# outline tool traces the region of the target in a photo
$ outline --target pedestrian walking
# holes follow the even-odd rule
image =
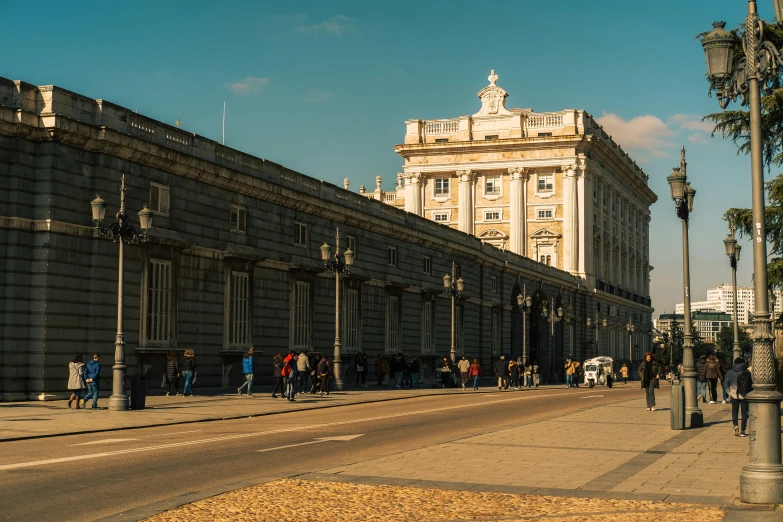
[[[684,365],[685,364],[681,363],[677,366],[677,370],[678,380],[681,385],[682,384],[682,380],[684,369]]]
[[[295,402],[295,397],[297,393],[297,389],[299,382],[298,356],[296,353],[290,353],[284,361],[288,369],[286,377],[286,391],[284,395],[290,402]]]
[[[252,387],[254,375],[254,348],[252,345],[247,352],[243,354],[242,363],[242,370],[246,380],[238,389],[238,395],[241,397],[245,388],[247,388],[247,397],[253,397],[252,391]]]
[[[446,357],[444,357],[441,366],[440,370],[441,384],[443,389],[450,387],[451,371],[451,367],[449,359]]]
[[[298,393],[305,393],[307,389],[308,380],[310,373],[310,369],[309,358],[306,352],[303,349],[299,354],[297,358],[298,379],[297,383],[298,389]]]
[[[479,363],[478,359],[474,359],[472,363],[469,368],[469,376],[473,378],[473,390],[476,391],[478,390],[478,381],[482,374],[481,366]]]
[[[719,361],[713,353],[707,360],[705,368],[705,374],[709,387],[709,403],[714,404],[718,401],[717,390],[717,385],[718,379],[722,377]]]
[[[470,363],[464,355],[463,355],[460,360],[458,364],[458,368],[461,376],[462,386],[464,392],[466,388],[466,384],[468,380],[469,376]]]
[[[527,388],[532,386],[532,365],[531,363],[527,363],[524,367],[524,384]]]
[[[498,379],[498,389],[500,390],[508,388],[508,368],[507,364],[505,360],[505,356],[501,355],[499,360],[496,365],[495,372]]]
[[[367,387],[366,381],[367,375],[369,368],[369,364],[368,357],[366,353],[362,353],[360,357],[361,357],[359,374],[360,372],[360,385],[363,387]]]
[[[388,370],[385,358],[380,354],[375,357],[374,366],[376,378],[377,386],[382,386],[386,374]]]
[[[419,361],[416,356],[413,356],[411,360],[410,367],[411,376],[413,388],[419,388],[420,384],[419,379],[421,366]]]
[[[638,368],[638,373],[641,379],[641,386],[646,392],[646,397],[647,411],[655,411],[655,391],[656,383],[660,376],[661,369],[651,352],[646,352],[644,360]]]
[[[192,385],[196,371],[195,353],[193,349],[187,349],[184,353],[184,357],[182,367],[182,375],[184,379],[183,396],[193,396]]]
[[[509,376],[509,386],[514,388],[515,390],[519,389],[519,369],[517,365],[515,360],[511,359],[508,364]]]
[[[101,367],[99,354],[95,353],[92,360],[88,362],[84,370],[84,377],[88,392],[81,401],[83,406],[86,407],[86,403],[91,397],[93,400],[92,409],[98,409],[99,387]]]
[[[318,369],[318,373],[320,380],[320,395],[329,395],[329,378],[331,370],[331,367],[327,356],[324,355],[319,362]]]
[[[165,371],[167,387],[166,396],[170,396],[173,389],[176,396],[180,396],[179,388],[178,386],[180,374],[179,364],[178,366],[176,351],[170,349],[167,354],[166,366]]]
[[[400,366],[402,374],[402,378],[401,383],[402,387],[412,388],[412,381],[411,377],[410,364],[409,360],[405,358],[405,356],[401,354],[400,357]]]
[[[747,394],[753,389],[752,382],[752,377],[744,358],[740,357],[735,359],[735,365],[725,373],[726,385],[728,389],[732,407],[732,419],[734,431],[734,435],[740,437],[746,437],[745,431],[747,427],[748,411],[748,407]],[[741,424],[738,423],[738,414],[741,409]]]
[[[283,395],[285,391],[285,385],[284,387],[282,372],[284,363],[281,354],[277,353],[273,358],[273,377],[275,380],[275,386],[272,394],[272,398],[277,398],[277,393],[278,391]]]
[[[540,367],[538,362],[537,360],[533,362],[532,370],[533,384],[535,388],[538,388],[540,383]]]
[[[82,356],[79,354],[75,354],[72,360],[69,364],[68,390],[72,391],[68,403],[68,408],[71,408],[71,404],[76,400],[76,409],[81,409],[83,402],[81,399],[82,390],[86,389],[86,384],[84,378],[84,370],[85,366],[82,361]]]
[[[627,384],[628,374],[629,373],[627,365],[624,362],[622,366],[620,369],[620,371],[624,385]]]
[[[566,362],[565,366],[566,384],[566,388],[569,389],[572,387],[575,370],[574,366],[570,358]]]
[[[719,362],[720,364],[719,369],[720,381],[722,392],[722,404],[726,404],[729,399],[728,388],[727,390],[725,375],[726,371],[725,370],[725,361],[721,360]]]
[[[707,388],[708,382],[706,376],[707,364],[706,357],[703,353],[695,364],[695,367],[697,375],[697,402],[707,402]]]
[[[583,381],[583,368],[581,363],[577,361],[574,361],[575,372],[574,373],[574,386],[579,389],[579,383]]]

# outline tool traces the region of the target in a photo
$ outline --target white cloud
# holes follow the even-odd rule
[[[225,86],[236,94],[242,96],[260,93],[270,82],[269,78],[264,78],[250,76],[233,83],[226,83]]]
[[[355,29],[351,19],[343,15],[335,15],[328,19],[317,23],[310,23],[297,27],[298,32],[306,34],[313,34],[318,33],[339,36],[347,32]],[[297,22],[301,22],[305,20],[300,18],[302,15],[297,16]]]
[[[319,89],[315,89],[308,92],[307,96],[305,97],[305,101],[313,103],[321,103],[329,101],[334,98],[334,94]]]
[[[664,121],[654,115],[644,115],[635,117],[629,120],[625,120],[613,113],[604,113],[596,121],[602,125],[607,133],[611,135],[614,141],[624,148],[639,151],[644,151],[655,157],[666,157],[670,155],[664,150],[677,146],[666,139],[675,135],[675,134]]]
[[[702,117],[694,114],[675,114],[669,119],[668,123],[671,125],[677,125],[683,129],[711,133],[714,127],[714,124],[706,121],[702,121]]]
[[[705,144],[709,144],[710,142],[704,134],[700,133],[694,133],[688,137],[689,141],[695,144],[699,144],[703,145]]]

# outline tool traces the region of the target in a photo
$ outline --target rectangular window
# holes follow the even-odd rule
[[[446,138],[436,138],[435,141],[435,143],[447,143],[448,141],[448,139]]]
[[[230,224],[231,232],[234,232],[242,234],[246,234],[246,208],[236,205],[231,206],[230,220]]]
[[[500,212],[498,211],[486,211],[484,214],[484,220],[487,221],[496,221],[500,220]]]
[[[449,220],[449,214],[447,213],[434,213],[433,216],[433,220],[436,222],[448,222]]]
[[[486,179],[485,186],[485,195],[500,195],[501,191],[501,177],[490,177]]]
[[[493,310],[492,313],[491,337],[492,336],[491,342],[492,356],[498,356],[500,352],[500,326],[501,318],[499,310]]]
[[[389,296],[387,303],[386,324],[386,345],[385,347],[386,353],[399,353],[399,344],[400,334],[399,329],[400,325],[399,320],[399,296]]]
[[[431,275],[431,259],[428,255],[423,258],[423,273],[429,275]]]
[[[231,272],[230,279],[230,307],[229,312],[230,316],[229,339],[230,346],[247,346],[249,343],[249,274],[240,272]]]
[[[434,353],[433,331],[434,301],[428,300],[423,302],[422,317],[422,354],[430,354]]]
[[[298,246],[302,246],[306,247],[308,242],[308,228],[306,224],[297,222],[295,224],[295,233],[294,244]]]
[[[553,174],[538,174],[538,192],[553,192]]]
[[[491,279],[491,287],[492,291],[497,291],[497,280],[495,276],[492,276]]]
[[[150,342],[169,342],[171,338],[171,284],[172,262],[163,260],[151,259],[147,269],[147,283],[146,340]]]
[[[397,267],[397,251],[396,247],[388,247],[388,264],[391,266]]]
[[[434,188],[435,192],[435,196],[448,196],[450,193],[450,178],[435,178],[435,184]]]
[[[354,258],[356,258],[356,252],[357,254],[356,245],[356,241],[354,236],[347,236],[347,250],[351,250],[354,255]]]
[[[359,346],[359,291],[355,289],[347,289],[346,294],[345,342],[347,351],[353,353],[357,353]]]
[[[499,139],[499,135],[485,135],[485,140],[497,140]]]
[[[294,320],[293,323],[294,330],[293,335],[293,342],[294,348],[301,349],[309,349],[310,339],[310,283],[307,282],[297,281],[295,285]]]
[[[538,132],[537,135],[539,137],[550,137],[552,136],[552,132]]]
[[[167,216],[169,215],[170,207],[170,189],[168,186],[150,182],[150,209],[157,214]]]
[[[541,209],[537,211],[537,219],[542,220],[549,220],[553,219],[553,210],[551,209]]]

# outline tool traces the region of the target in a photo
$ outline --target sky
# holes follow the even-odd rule
[[[712,20],[725,20],[732,29],[745,19],[745,0],[563,1],[503,0],[487,3],[462,0],[227,2],[188,1],[72,2],[41,1],[34,3],[0,0],[0,11],[7,22],[0,33],[0,45],[4,50],[0,76],[41,85],[56,85],[90,97],[106,99],[172,125],[179,117],[183,129],[220,141],[223,103],[226,107],[226,145],[339,185],[348,176],[353,191],[363,184],[371,189],[376,175],[384,176],[384,189],[391,190],[403,162],[392,149],[404,139],[406,119],[450,118],[477,112],[480,106],[476,93],[486,85],[490,68],[500,76],[497,83],[509,93],[506,105],[544,112],[573,108],[589,111],[644,170],[659,201],[651,208],[651,292],[655,315],[672,311],[683,296],[681,230],[665,179],[679,163],[679,149],[686,146],[689,179],[697,192],[690,227],[692,300],[706,300],[706,289],[730,281],[730,267],[722,243],[728,228],[721,215],[730,207],[750,207],[750,161],[730,142],[710,135],[711,127],[700,118],[721,108],[708,96],[704,55],[696,34],[711,29]],[[738,284],[751,284],[751,247],[744,239],[745,248],[738,272]],[[773,19],[772,1],[759,0],[760,16]]]

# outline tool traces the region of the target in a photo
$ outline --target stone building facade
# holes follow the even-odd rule
[[[335,279],[323,269],[318,248],[325,242],[333,245],[336,228],[355,254],[354,267],[341,288],[341,332],[344,360],[359,352],[419,355],[431,375],[435,360],[449,353],[451,326],[450,298],[443,291],[443,278],[455,262],[466,287],[456,306],[457,353],[480,359],[487,373],[499,355],[521,355],[522,313],[516,303],[520,291],[533,295],[533,310],[526,316],[527,356],[541,362],[544,381],[561,382],[562,363],[569,354],[583,358],[598,350],[584,321],[594,310],[617,311],[622,299],[615,295],[597,296],[581,277],[484,242],[469,234],[254,157],[100,99],[96,100],[60,88],[0,79],[0,248],[4,253],[0,262],[0,397],[5,400],[54,398],[64,396],[68,364],[74,353],[102,353],[104,362],[103,391],[109,391],[117,315],[118,245],[99,238],[91,219],[90,202],[98,193],[107,203],[107,218],[118,210],[120,179],[126,178],[126,207],[135,225],[137,212],[146,204],[155,213],[149,242],[125,247],[123,320],[128,371],[131,375],[150,365],[150,383],[159,382],[167,350],[195,349],[199,371],[198,386],[236,386],[242,376],[228,370],[251,344],[261,353],[257,374],[271,378],[271,354],[302,349],[333,354]],[[542,315],[543,308],[563,308],[565,317],[552,325]],[[650,309],[638,302],[633,309],[641,314]],[[345,363],[348,381],[353,369]]]

